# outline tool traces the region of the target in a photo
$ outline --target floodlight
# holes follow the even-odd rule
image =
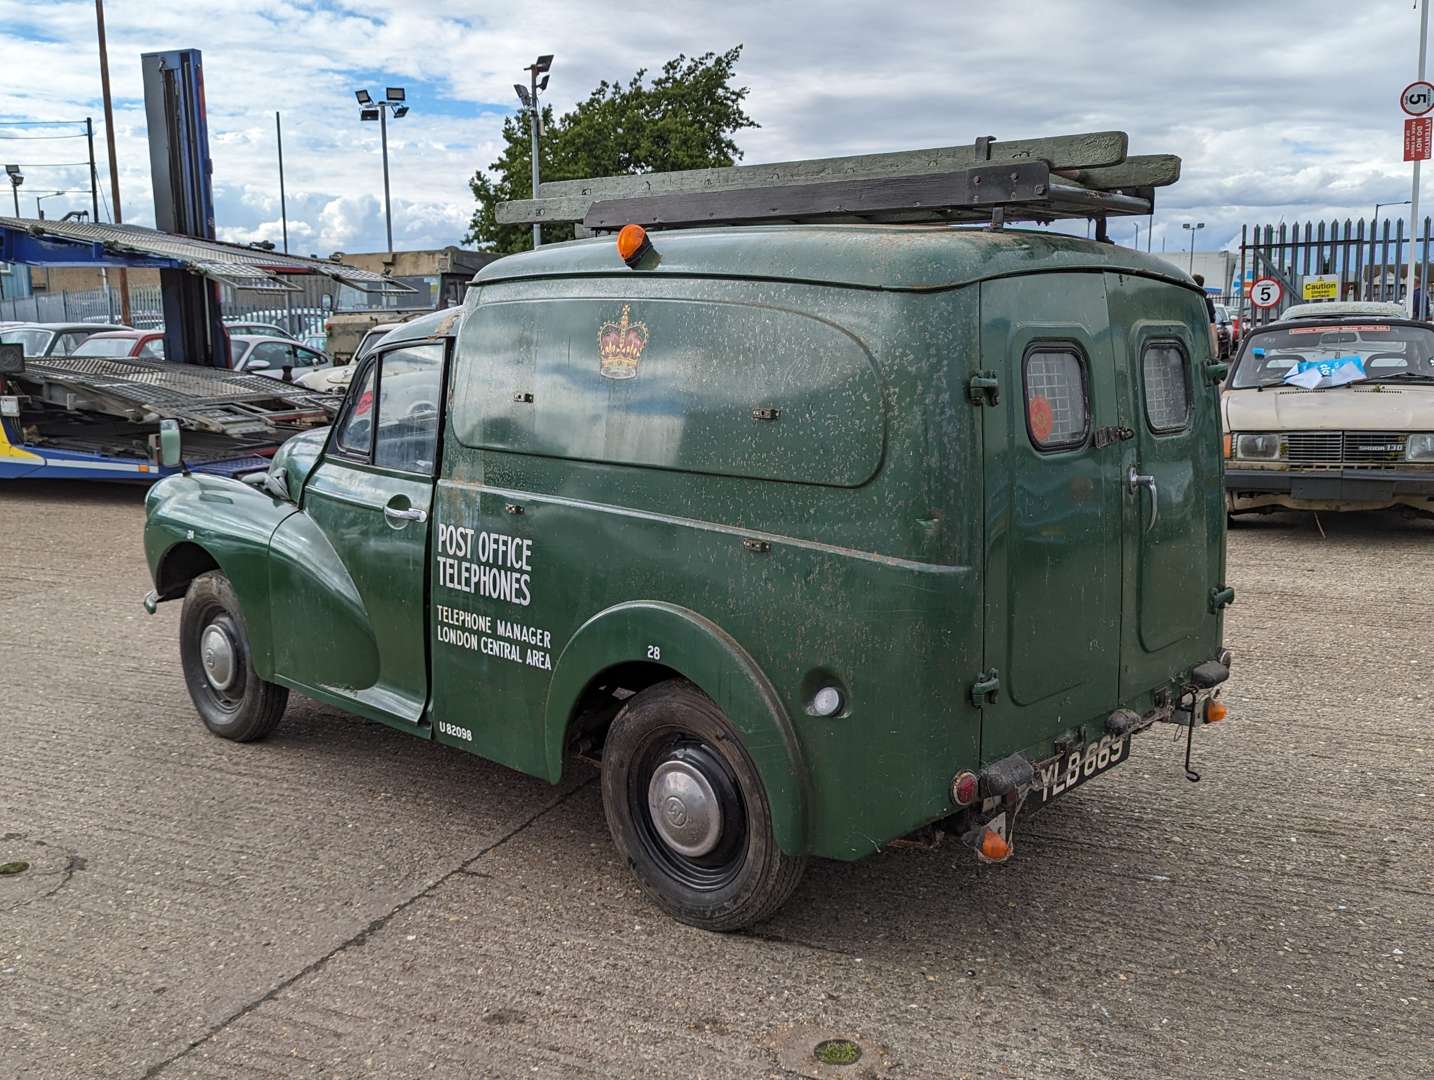
[[[370,93],[365,89],[355,91],[357,102],[362,106],[366,106],[372,104],[372,99]]]
[[[404,117],[409,111],[409,107],[405,105],[397,105],[392,110],[392,115],[396,118]]]
[[[532,107],[532,99],[527,88],[520,84],[513,84],[516,92],[522,104],[526,107]]]
[[[360,117],[361,121],[376,121],[380,119],[380,110],[377,108],[363,108],[360,113]]]
[[[393,102],[403,102],[406,98],[406,93],[405,88],[399,87],[388,87],[386,90],[386,100]]]
[[[541,91],[545,91],[548,85],[550,76],[544,75],[538,84],[538,89]]]
[[[554,58],[553,54],[546,54],[538,57],[534,66],[539,74],[547,72],[550,68]]]

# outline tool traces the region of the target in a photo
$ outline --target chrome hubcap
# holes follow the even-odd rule
[[[234,681],[236,669],[234,644],[226,631],[216,624],[211,624],[202,632],[200,645],[201,659],[206,679],[216,691],[226,691]]]
[[[722,831],[722,814],[718,797],[711,783],[699,769],[683,760],[666,760],[655,769],[648,788],[648,807],[652,822],[663,842],[675,851],[690,858],[706,855],[717,846]]]

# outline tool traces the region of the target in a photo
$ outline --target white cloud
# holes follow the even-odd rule
[[[1134,152],[1174,152],[1186,159],[1182,182],[1160,195],[1153,240],[1183,246],[1182,221],[1206,220],[1208,243],[1223,243],[1243,222],[1368,214],[1375,203],[1408,197],[1408,169],[1401,162],[1397,92],[1411,77],[1417,17],[1407,0],[1205,0],[1032,0],[1004,7],[974,0],[790,3],[533,0],[521,5],[472,0],[413,0],[394,11],[349,4],[264,0],[240,7],[214,0],[148,0],[107,10],[123,199],[129,220],[153,220],[138,54],[183,46],[203,49],[219,224],[229,236],[277,240],[277,171],[272,113],[283,111],[290,239],[318,251],[376,249],[383,245],[382,179],[376,125],[358,124],[353,87],[408,84],[414,111],[389,129],[395,241],[408,247],[460,242],[473,207],[467,179],[497,156],[501,124],[523,65],[541,51],[557,54],[549,100],[562,111],[604,79],[622,79],[674,56],[745,45],[738,79],[751,88],[747,111],[764,126],[737,135],[747,162],[953,144],[988,133],[1007,138],[1109,128],[1130,130]],[[18,120],[100,117],[93,7],[85,0],[0,0],[0,117]],[[85,169],[30,169],[25,193],[86,186]],[[64,147],[72,155],[26,161],[81,160],[84,142],[0,142],[0,159]]]

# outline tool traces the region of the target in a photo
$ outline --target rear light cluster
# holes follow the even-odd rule
[[[971,805],[977,800],[979,793],[979,781],[976,775],[968,771],[959,773],[953,780],[951,792],[953,801],[957,806],[965,807]]]

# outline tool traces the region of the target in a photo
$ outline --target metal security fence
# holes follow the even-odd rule
[[[221,313],[226,320],[244,319],[274,324],[310,344],[323,347],[324,323],[335,304],[335,285],[330,279],[300,282],[299,291],[282,295],[268,294],[258,297],[225,286],[221,287]],[[0,322],[68,322],[121,323],[122,306],[118,287],[112,284],[106,288],[35,295],[0,301]],[[163,325],[163,310],[160,287],[156,285],[132,285],[129,290],[131,314],[129,324],[138,329],[153,329]]]
[[[1241,312],[1256,326],[1277,319],[1290,305],[1317,299],[1405,301],[1408,264],[1414,259],[1417,289],[1429,280],[1431,217],[1424,218],[1420,234],[1411,241],[1405,219],[1392,218],[1246,226],[1242,228],[1237,282],[1243,282],[1246,297],[1240,299]],[[1248,291],[1253,282],[1268,276],[1281,284],[1281,301],[1272,308],[1257,308],[1248,302]],[[1429,299],[1423,294],[1418,317],[1429,317]]]

